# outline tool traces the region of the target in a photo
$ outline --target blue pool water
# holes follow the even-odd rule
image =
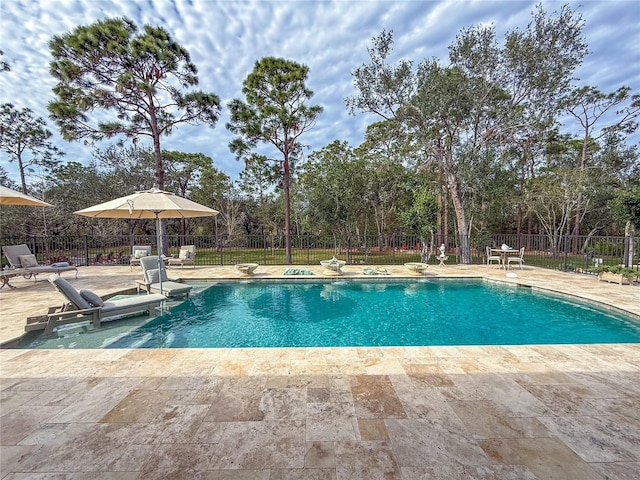
[[[434,280],[428,281],[399,281],[269,282],[225,283],[213,285],[152,321],[116,338],[102,339],[97,348],[259,347],[365,346],[503,345],[544,344],[620,343],[640,342],[640,323],[615,312],[565,297],[545,295],[527,288],[484,282],[480,280]]]

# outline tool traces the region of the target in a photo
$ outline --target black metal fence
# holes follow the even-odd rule
[[[625,265],[625,252],[628,263],[638,270],[640,237],[561,236],[554,238],[544,235],[495,235],[471,236],[471,263],[486,263],[486,247],[498,247],[505,243],[514,248],[525,248],[525,265],[564,270],[587,270],[598,265]],[[328,237],[292,236],[292,264],[311,265],[334,256],[351,264],[394,265],[420,261],[423,247],[420,239],[416,236],[396,234],[355,238],[336,236]],[[0,246],[26,244],[42,264],[66,261],[76,265],[128,264],[133,245],[150,245],[154,254],[158,252],[156,236],[137,236],[68,236],[16,238],[0,237]],[[168,256],[177,254],[181,245],[196,245],[195,265],[232,265],[238,263],[259,263],[265,265],[285,265],[285,236],[258,235],[235,238],[204,236],[164,236],[164,254]],[[448,265],[459,263],[459,243],[453,235],[426,245],[426,253],[431,254],[430,263],[439,252],[438,247],[444,242]],[[7,263],[2,257],[2,267]]]

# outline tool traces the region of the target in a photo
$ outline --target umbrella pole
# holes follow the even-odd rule
[[[163,274],[162,276],[164,266],[162,256],[161,233],[161,226],[159,216],[159,212],[157,211],[155,212],[156,220],[157,248],[158,248],[158,265],[160,289],[160,293],[163,294],[163,286],[162,288]]]

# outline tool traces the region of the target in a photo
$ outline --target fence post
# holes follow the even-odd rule
[[[395,235],[392,235],[391,240],[391,246],[393,265],[395,265],[396,264],[395,251],[396,250],[395,245]]]
[[[83,240],[83,244],[85,261],[85,265],[89,266],[89,260],[88,241],[88,235],[84,235]]]
[[[564,266],[563,271],[567,271],[568,250],[569,248],[569,238],[568,234],[565,234],[564,256]]]

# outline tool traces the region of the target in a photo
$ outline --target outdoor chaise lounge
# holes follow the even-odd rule
[[[163,262],[158,262],[158,256],[153,255],[141,258],[141,264],[143,271],[144,279],[137,282],[139,290],[141,286],[149,293],[152,291],[157,291],[168,297],[172,297],[182,295],[188,295],[193,286],[171,280],[167,277],[166,270]],[[162,283],[159,282],[162,278]]]
[[[135,245],[132,247],[132,251],[130,259],[130,267],[132,270],[134,266],[140,266],[140,258],[151,255],[152,246],[148,245]]]
[[[51,335],[58,326],[75,323],[90,321],[97,328],[106,318],[137,313],[140,314],[145,312],[149,314],[166,299],[163,295],[157,294],[136,296],[118,300],[109,300],[103,301],[97,294],[85,289],[77,290],[65,279],[56,274],[51,274],[49,280],[60,293],[64,296],[66,300],[61,307],[50,307],[47,315],[28,318],[24,331],[44,330],[44,335]]]
[[[3,251],[12,269],[20,269],[24,272],[23,275],[27,278],[32,275],[37,282],[37,275],[41,273],[60,273],[70,271],[75,271],[76,279],[78,274],[78,270],[76,266],[71,265],[66,262],[55,263],[50,265],[40,265],[26,244],[19,244],[21,245],[4,246]]]
[[[183,268],[185,264],[191,264],[195,269],[195,245],[186,245],[181,247],[179,253],[176,257],[171,257],[167,259],[168,266],[179,265]]]

